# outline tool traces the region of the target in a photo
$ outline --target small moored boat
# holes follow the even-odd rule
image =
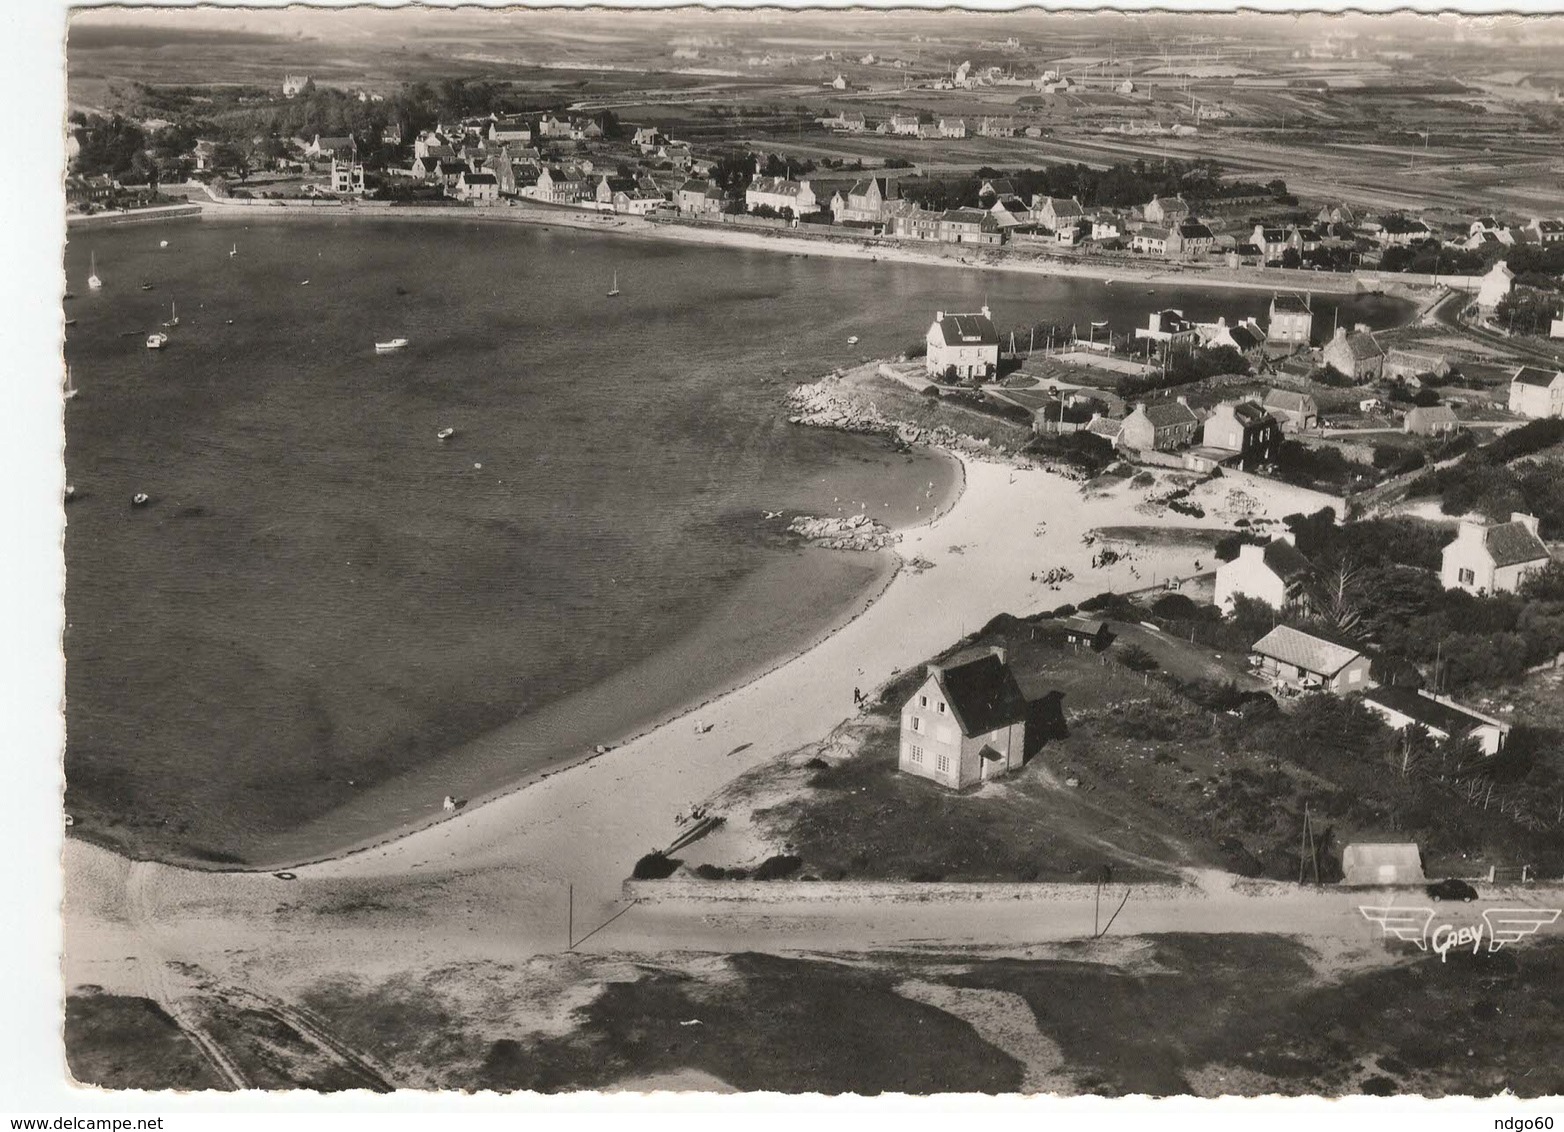
[[[161,332],[155,332],[148,336],[145,344],[148,349],[161,349],[165,347],[169,341],[169,336]]]
[[[87,281],[89,289],[94,290],[100,290],[103,286],[103,282],[96,272],[95,263],[95,253],[90,253],[90,273]]]
[[[133,506],[141,507],[145,506],[150,502],[149,497],[146,493],[138,492],[133,496],[131,501]]]
[[[454,429],[450,427],[441,428],[437,433],[437,438],[442,441],[446,440],[454,435]]]
[[[149,282],[142,282],[139,288],[143,291],[150,291],[154,289],[154,285]]]
[[[70,400],[75,398],[79,392],[73,381],[71,368],[68,365],[64,384],[63,395],[65,400]]]
[[[410,343],[407,338],[400,337],[385,341],[377,341],[374,349],[378,352],[390,352],[400,350],[406,347]]]
[[[621,293],[617,283],[617,272],[614,271],[611,289],[607,293],[607,297],[618,297]]]
[[[179,325],[179,317],[177,314],[177,305],[171,302],[171,318],[163,323],[164,328],[171,328]]]
[[[860,340],[858,336],[850,336],[847,340],[848,345],[856,345]]]
[[[170,245],[166,239],[159,242],[159,248],[166,248]]]

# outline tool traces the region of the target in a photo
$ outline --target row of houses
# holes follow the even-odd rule
[[[1025,764],[1029,724],[1063,722],[1059,693],[1053,691],[1030,701],[1023,691],[1004,648],[995,646],[925,667],[925,677],[900,706],[897,770],[953,790],[964,790],[1010,774]],[[1435,739],[1471,740],[1484,755],[1494,756],[1504,748],[1512,725],[1440,695],[1401,686],[1377,686],[1372,677],[1372,660],[1356,643],[1281,623],[1254,642],[1249,651],[1249,667],[1279,691],[1314,691],[1353,696],[1395,731],[1419,728]],[[1067,639],[1098,650],[1109,647],[1115,635],[1107,622],[1075,614],[1064,623]]]

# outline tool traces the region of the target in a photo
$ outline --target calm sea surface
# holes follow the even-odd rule
[[[82,394],[67,406],[67,477],[82,497],[67,510],[68,801],[81,832],[154,854],[257,861],[322,852],[416,818],[445,793],[478,794],[638,728],[810,639],[885,580],[882,558],[792,549],[762,509],[832,514],[858,500],[891,522],[911,520],[950,491],[952,465],[934,454],[896,455],[878,441],[787,426],[778,399],[790,385],[862,357],[895,353],[921,337],[933,311],[991,305],[999,325],[1109,318],[1117,332],[1172,304],[1197,317],[1264,315],[1269,296],[1261,292],[1135,288],[927,267],[699,248],[519,226],[324,220],[273,224],[180,223],[81,234],[68,247],[67,358]],[[1406,304],[1366,297],[1342,304],[1341,321],[1381,325],[1405,316]],[[180,319],[166,351],[143,348],[174,302]],[[374,340],[409,337],[407,351],[376,357]],[[87,291],[89,252],[107,286]],[[1315,300],[1327,325],[1333,299]],[[615,271],[623,295],[605,297]]]

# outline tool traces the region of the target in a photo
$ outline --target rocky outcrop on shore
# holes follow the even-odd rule
[[[848,517],[821,517],[801,516],[794,519],[789,526],[788,531],[800,536],[816,546],[828,549],[868,551],[885,549],[900,541],[901,536],[864,514]]]
[[[873,403],[864,405],[839,390],[828,380],[799,386],[787,393],[786,402],[792,412],[788,419],[793,424],[886,436],[904,445],[923,444],[995,459],[1004,456],[987,439],[973,437],[945,426],[926,427],[909,422],[884,417]]]

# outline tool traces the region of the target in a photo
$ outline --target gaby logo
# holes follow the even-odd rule
[[[1543,925],[1555,923],[1561,915],[1561,909],[1524,908],[1520,909],[1488,909],[1483,911],[1480,923],[1459,927],[1446,923],[1429,929],[1436,912],[1431,908],[1410,908],[1358,906],[1365,918],[1380,925],[1384,935],[1415,943],[1423,951],[1433,950],[1444,962],[1452,948],[1470,946],[1473,954],[1478,952],[1484,939],[1488,941],[1488,951],[1493,952],[1538,932]]]

